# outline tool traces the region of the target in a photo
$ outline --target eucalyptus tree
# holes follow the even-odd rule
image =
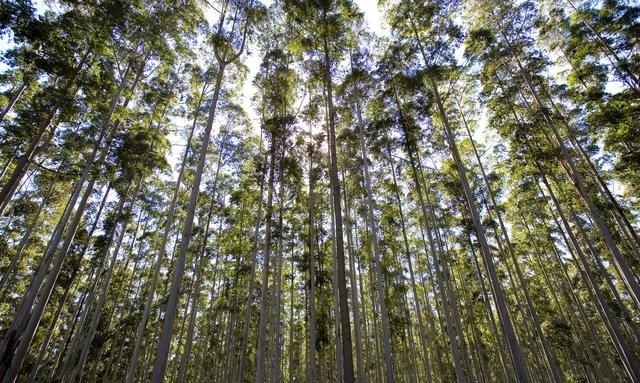
[[[554,1],[381,0],[382,29],[350,0],[279,0],[265,6],[254,0],[76,1],[0,0],[1,61],[0,94],[0,381],[83,381],[342,382],[637,381],[640,377],[638,190],[638,5],[628,1]]]
[[[338,176],[336,133],[336,112],[334,106],[333,84],[335,80],[332,72],[335,65],[340,59],[346,47],[346,33],[350,27],[350,23],[361,17],[350,1],[339,0],[320,3],[304,1],[285,1],[285,11],[288,21],[293,24],[294,34],[300,42],[299,46],[318,57],[322,64],[321,73],[327,107],[327,134],[330,162],[329,174],[331,189],[335,235],[335,240],[337,279],[336,284],[338,292],[340,319],[340,330],[342,346],[342,378],[345,383],[354,382],[353,358],[346,278],[344,240],[341,194]]]
[[[179,194],[182,184],[188,157],[192,144],[194,132],[197,125],[198,118],[205,94],[210,81],[211,71],[205,71],[201,74],[199,68],[193,68],[193,85],[196,89],[196,94],[192,97],[193,103],[193,122],[187,134],[186,144],[178,172],[173,193],[165,221],[163,231],[160,248],[153,264],[153,269],[141,320],[136,331],[134,347],[128,364],[126,377],[127,383],[131,383],[135,377],[139,353],[142,346],[144,336],[152,305],[156,291],[159,278],[162,261],[165,255],[168,241],[174,222],[174,217],[177,207]]]
[[[0,215],[3,214],[36,155],[53,138],[53,134],[62,121],[71,121],[75,116],[74,104],[79,101],[77,95],[84,85],[90,85],[100,73],[93,65],[98,61],[97,56],[104,50],[108,50],[112,34],[118,29],[127,30],[131,18],[127,17],[135,12],[120,12],[117,17],[111,17],[111,5],[91,2],[82,8],[71,7],[68,11],[56,16],[47,16],[40,18],[32,18],[23,22],[18,22],[12,30],[15,34],[16,46],[6,58],[13,58],[10,63],[20,65],[21,75],[26,76],[25,80],[36,83],[39,77],[43,77],[46,82],[36,97],[29,100],[32,105],[24,105],[25,111],[18,107],[15,128],[25,132],[19,135],[23,139],[13,143],[12,150],[19,154],[7,159],[5,166],[10,173],[0,189]],[[29,6],[20,1],[19,10]],[[16,96],[23,93],[19,87],[12,99]],[[26,12],[16,12],[20,16]],[[39,74],[43,69],[45,73]]]
[[[445,132],[445,136],[455,163],[474,226],[477,238],[480,244],[482,258],[487,269],[493,296],[518,382],[527,382],[528,378],[521,349],[516,338],[503,290],[495,270],[495,264],[476,205],[457,146],[454,134],[439,86],[447,80],[451,81],[455,63],[453,51],[461,36],[460,28],[454,23],[451,14],[460,6],[455,2],[432,3],[420,6],[408,1],[400,3],[391,9],[392,26],[398,30],[401,41],[409,45],[408,49],[421,57],[425,73],[424,80],[436,107],[436,115]],[[458,380],[463,380],[462,375],[458,372]]]
[[[70,198],[64,213],[52,235],[41,264],[14,318],[9,334],[21,333],[20,342],[16,345],[12,335],[3,344],[3,353],[12,364],[11,371],[4,376],[5,380],[14,380],[40,321],[65,259],[81,221],[88,201],[92,194],[102,166],[106,160],[113,142],[127,116],[121,112],[114,114],[124,89],[123,85],[131,81],[131,85],[127,85],[130,93],[140,84],[146,64],[154,52],[161,57],[162,47],[168,42],[161,37],[164,30],[173,20],[159,7],[155,12],[139,14],[123,10],[124,19],[129,21],[147,22],[155,37],[145,41],[147,51],[143,44],[130,49],[124,40],[130,36],[123,36],[115,41],[122,47],[122,51],[115,51],[113,57],[117,62],[119,54],[126,54],[127,70],[122,69],[122,84],[113,97],[110,108],[103,104],[97,103],[96,117],[103,120],[103,129],[97,133],[93,149]],[[126,110],[133,95],[129,93],[124,99],[122,109]],[[84,93],[88,99],[95,94],[92,88],[86,87]],[[84,187],[85,191],[77,207],[75,206]],[[134,34],[133,39],[139,41],[140,35]],[[179,31],[173,37],[181,38]],[[58,243],[63,239],[62,245],[58,250]],[[67,235],[63,237],[68,223]],[[140,23],[136,29],[141,32]],[[40,140],[37,136],[32,143]],[[100,86],[93,82],[87,84]],[[13,173],[20,172],[19,167]],[[39,293],[40,298],[34,303]],[[105,139],[105,147],[101,147]],[[14,354],[14,346],[18,346]],[[47,271],[51,267],[47,278]],[[104,68],[108,74],[109,69]],[[113,78],[107,75],[107,79]],[[69,221],[73,214],[73,220]],[[164,54],[169,52],[165,49]],[[166,20],[167,24],[162,23]]]
[[[490,43],[490,47],[498,45],[504,49],[503,54],[495,58],[506,64],[510,70],[524,81],[520,90],[530,93],[531,100],[525,97],[523,101],[528,108],[536,109],[542,118],[542,122],[549,133],[544,136],[553,146],[558,148],[559,154],[558,159],[574,184],[576,192],[591,216],[607,247],[614,265],[617,269],[636,306],[640,306],[640,287],[614,238],[602,212],[597,208],[595,196],[590,193],[589,186],[570,147],[566,145],[561,128],[567,128],[562,112],[557,106],[547,90],[548,85],[537,76],[533,76],[525,67],[529,65],[525,58],[524,53],[530,53],[529,57],[535,57],[539,56],[537,52],[525,39],[525,33],[520,25],[516,25],[512,22],[507,24],[502,23],[495,24],[497,28],[495,38],[490,38],[496,43]],[[497,10],[486,13],[486,17],[490,20],[495,20],[496,12],[506,15],[512,15],[514,21],[525,15],[535,18],[535,13],[531,8],[531,4],[525,3],[517,7],[502,7]],[[534,61],[533,65],[540,65],[540,61]]]
[[[223,2],[220,16],[217,25],[212,32],[213,51],[218,65],[218,70],[202,140],[203,144],[198,155],[197,165],[182,230],[181,240],[169,297],[168,301],[152,377],[153,382],[163,382],[167,361],[180,292],[191,235],[198,196],[212,131],[223,79],[226,67],[239,59],[244,50],[252,17],[256,17],[251,0],[246,4],[242,3]]]
[[[256,382],[265,382],[266,327],[268,314],[268,291],[272,242],[273,202],[276,169],[281,173],[282,162],[286,149],[286,139],[293,121],[292,109],[295,95],[295,79],[293,71],[289,68],[291,55],[285,51],[277,48],[266,53],[261,66],[261,71],[257,78],[260,100],[264,104],[261,108],[263,112],[263,122],[269,141],[269,159],[267,183],[267,195],[265,225],[265,232],[261,286],[260,317],[259,321],[256,363]],[[281,185],[283,181],[281,174],[277,176]],[[284,195],[279,195],[281,205]],[[276,296],[280,295],[276,292]]]
[[[363,101],[369,97],[366,87],[370,87],[368,79],[369,75],[364,65],[366,55],[362,55],[357,52],[351,52],[350,58],[352,71],[341,86],[343,97],[347,97],[348,106],[354,115],[352,119],[359,143],[360,155],[363,162],[364,186],[366,197],[367,212],[366,216],[373,245],[375,271],[376,277],[376,288],[378,295],[378,303],[381,316],[382,336],[385,364],[385,382],[394,382],[394,368],[392,354],[389,323],[389,315],[385,301],[385,288],[383,279],[382,260],[379,223],[377,222],[374,198],[367,147],[369,146],[365,137],[365,122],[363,116]],[[362,371],[363,367],[360,360],[358,366],[358,380],[363,381]],[[357,358],[361,350],[356,350]]]

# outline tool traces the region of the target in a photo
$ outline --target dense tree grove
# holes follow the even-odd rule
[[[362,383],[475,382],[640,382],[640,5],[632,0],[378,0],[379,26],[357,5],[374,6],[360,0],[0,0],[0,382],[312,382]]]

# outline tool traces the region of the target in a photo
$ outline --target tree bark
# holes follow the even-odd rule
[[[261,288],[261,299],[256,362],[256,383],[263,383],[265,380],[265,364],[266,342],[266,330],[268,310],[268,282],[270,262],[270,255],[272,246],[271,242],[272,232],[273,198],[274,190],[274,179],[276,160],[276,153],[278,138],[272,134],[270,148],[270,156],[269,173],[267,187],[267,198],[265,224],[265,245],[263,255],[263,264]]]
[[[328,112],[328,118],[329,122],[328,127],[328,139],[330,146],[330,186],[332,190],[332,197],[334,210],[335,226],[336,257],[337,263],[337,285],[339,297],[342,351],[343,359],[343,383],[354,383],[353,357],[346,281],[342,212],[339,181],[338,176],[335,125],[335,119],[333,101],[333,93],[331,75],[331,69],[329,47],[326,35],[323,42],[324,54],[324,83],[327,94]]]
[[[374,253],[374,265],[376,272],[376,282],[381,315],[383,344],[385,364],[385,374],[387,383],[394,383],[393,361],[391,353],[391,345],[388,314],[385,302],[384,291],[384,285],[382,271],[380,249],[378,235],[378,229],[374,214],[374,203],[368,164],[367,154],[363,128],[362,116],[359,104],[356,104],[357,115],[358,119],[358,132],[364,171],[364,183],[367,196],[367,203],[370,229],[373,241]]]
[[[153,273],[144,306],[142,318],[137,328],[135,342],[129,362],[125,379],[125,383],[133,383],[135,377],[137,366],[137,362],[142,345],[146,326],[149,318],[154,297],[156,292],[162,261],[165,255],[168,240],[173,224],[180,189],[188,156],[191,148],[193,136],[197,122],[200,108],[208,82],[205,82],[194,112],[194,119],[187,141],[187,145],[184,152],[175,186],[165,222],[162,236],[160,249],[156,257],[153,267]]]
[[[167,361],[174,324],[176,316],[180,290],[184,273],[186,258],[190,242],[197,201],[204,168],[212,131],[215,114],[225,68],[225,64],[220,63],[211,104],[209,111],[208,118],[203,137],[203,143],[199,154],[197,166],[187,209],[186,216],[183,227],[177,261],[166,310],[156,358],[151,379],[152,383],[162,383],[165,374]]]

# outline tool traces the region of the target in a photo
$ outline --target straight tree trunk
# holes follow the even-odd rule
[[[365,383],[365,370],[362,352],[361,318],[357,289],[358,288],[351,288],[351,296],[354,320],[354,334],[356,346],[355,353],[356,351],[357,381],[359,383]],[[345,209],[347,224],[347,228],[346,232],[347,236],[347,245],[349,260],[349,266],[350,270],[349,275],[351,286],[357,286],[355,267],[355,251],[353,246],[352,219],[346,187],[345,186],[344,197]]]
[[[525,383],[529,380],[526,373],[526,367],[522,353],[516,338],[512,322],[508,312],[506,299],[496,272],[494,263],[485,235],[478,211],[475,205],[473,193],[471,191],[452,131],[449,125],[448,118],[436,84],[434,79],[430,77],[429,82],[434,95],[439,114],[444,128],[451,152],[458,171],[467,203],[469,207],[484,263],[486,264],[493,296],[503,329],[503,333],[506,339],[509,351],[515,371],[516,379],[519,383]],[[420,42],[418,43],[426,66],[429,63]],[[414,32],[419,42],[420,40],[414,26]]]
[[[31,372],[27,381],[34,382],[41,367],[55,329],[57,323],[60,317],[62,310],[67,302],[69,296],[75,281],[75,279],[80,267],[76,267],[73,271],[69,283],[65,289],[62,298],[59,303],[47,332],[45,338],[40,347],[35,364],[32,368]]]
[[[342,352],[343,358],[343,383],[354,383],[353,357],[346,281],[342,213],[340,190],[338,175],[335,124],[335,119],[333,101],[333,93],[331,75],[331,69],[329,47],[326,35],[323,42],[324,52],[324,83],[327,94],[329,130],[328,140],[330,145],[330,186],[332,190],[332,197],[334,210],[335,226],[336,257],[337,263],[337,284],[339,300],[340,312]]]
[[[128,365],[125,381],[127,383],[133,383],[135,377],[138,359],[142,344],[147,323],[149,318],[154,297],[156,292],[162,261],[165,255],[168,240],[173,224],[180,189],[188,156],[191,148],[193,136],[197,122],[200,108],[208,82],[204,83],[203,87],[194,112],[194,119],[187,141],[187,145],[184,152],[175,186],[164,226],[160,249],[154,262],[152,278],[150,284],[144,306],[142,318],[137,328],[135,342],[131,356]]]
[[[364,171],[364,181],[367,197],[367,201],[370,230],[372,235],[374,251],[374,265],[376,272],[376,282],[381,315],[383,344],[385,364],[385,374],[387,383],[394,383],[393,361],[391,353],[391,346],[388,313],[386,307],[384,296],[384,285],[382,271],[380,249],[378,235],[378,229],[374,214],[374,203],[368,164],[365,139],[364,137],[362,116],[359,104],[356,105],[358,120],[358,132],[363,163]]]
[[[309,343],[309,383],[316,383],[316,309],[315,304],[316,300],[315,295],[315,250],[314,246],[316,237],[314,216],[315,212],[314,189],[315,178],[313,168],[313,163],[314,145],[311,125],[309,122],[309,193],[309,205],[308,209],[309,229],[309,239],[308,243],[309,255]]]
[[[208,209],[207,218],[204,235],[203,245],[199,255],[196,260],[195,265],[195,275],[196,281],[192,293],[191,312],[187,331],[187,335],[184,352],[182,357],[178,374],[178,382],[182,383],[186,374],[190,357],[191,350],[193,343],[193,336],[195,328],[195,321],[198,309],[198,299],[201,282],[200,273],[200,268],[206,252],[211,219],[215,202],[219,174],[222,163],[222,143],[219,150],[212,190],[212,199]],[[226,134],[221,138],[221,143],[225,142]]]
[[[275,299],[274,306],[275,311],[274,320],[274,347],[272,373],[272,382],[280,382],[280,354],[282,346],[281,337],[281,316],[282,274],[283,252],[283,206],[285,201],[284,188],[284,178],[281,170],[280,175],[279,201],[278,224],[279,237],[278,238],[278,259],[276,279]]]
[[[332,242],[331,246],[332,264],[332,289],[334,304],[333,310],[334,314],[335,346],[335,379],[337,383],[343,383],[343,379],[342,377],[344,369],[342,364],[343,360],[342,354],[343,352],[340,333],[341,335],[341,324],[340,317],[341,313],[340,308],[340,300],[337,285],[338,278],[337,267],[335,219],[335,209],[333,204],[330,204],[331,230],[331,236]],[[334,192],[329,187],[329,195],[331,201]],[[330,162],[333,159],[329,158]]]
[[[416,284],[408,238],[403,210],[402,207],[402,201],[400,197],[399,190],[392,158],[391,148],[387,145],[388,159],[391,169],[393,184],[393,189],[398,208],[401,228],[402,232],[405,255],[409,272],[411,287],[414,298],[414,306],[418,322],[418,327],[420,339],[420,343],[422,347],[423,360],[425,369],[425,375],[428,383],[432,383],[432,376],[427,345],[427,339],[421,305],[417,291]]]
[[[127,225],[129,221],[130,214],[137,199],[139,191],[143,182],[140,178],[132,195],[133,197],[125,215],[126,219],[122,222],[121,231],[112,255],[106,274],[103,279],[100,296],[96,304],[90,325],[80,357],[75,367],[71,380],[78,383],[81,381],[86,360],[97,329],[103,306],[108,295],[108,291],[113,273],[115,269],[118,254],[120,250],[127,229]],[[121,198],[125,200],[128,198],[128,193],[126,192]],[[120,217],[120,213],[116,216]]]
[[[3,122],[5,117],[13,108],[17,102],[23,94],[27,87],[27,83],[26,82],[22,82],[20,86],[15,91],[11,97],[7,105],[3,109],[1,113],[0,111],[0,122]]]
[[[559,383],[564,380],[560,372],[557,359],[550,347],[544,335],[540,326],[540,322],[534,307],[530,296],[528,287],[516,257],[515,251],[512,245],[498,205],[495,198],[481,159],[459,101],[456,99],[457,106],[464,126],[471,143],[474,154],[480,170],[483,181],[487,189],[487,193],[493,209],[498,220],[499,226],[503,234],[519,283],[524,295],[527,310],[531,316],[531,321],[533,324],[535,332],[540,340],[545,358],[549,366],[550,377],[553,382]]]
[[[111,127],[107,124],[100,134],[87,163],[70,199],[66,209],[57,226],[45,252],[44,260],[32,282],[30,287],[14,318],[0,349],[0,354],[4,363],[0,367],[0,375],[5,383],[12,383],[16,379],[40,320],[57,280],[66,255],[70,248],[83,215],[88,200],[91,195],[98,175],[93,176],[85,188],[85,192],[75,212],[71,225],[66,231],[66,236],[60,249],[56,248],[62,237],[75,205],[85,183],[89,178],[91,169],[99,168],[104,164],[111,144],[122,121],[117,121]],[[139,67],[130,89],[134,91],[142,75],[149,53]],[[100,148],[100,143],[107,136],[107,142],[98,159],[95,160]],[[46,283],[45,278],[51,262],[54,262]],[[40,299],[35,303],[36,298],[42,286],[43,290]],[[123,108],[127,107],[131,98],[127,98],[123,104]],[[114,110],[113,104],[108,122]],[[17,343],[18,334],[22,335]],[[32,311],[29,318],[29,311],[34,307]]]
[[[4,295],[8,292],[3,289],[11,278],[16,268],[20,263],[23,253],[27,247],[31,235],[38,224],[39,219],[42,212],[49,199],[52,195],[54,191],[55,182],[52,182],[44,196],[32,221],[20,242],[18,246],[18,249],[7,268],[4,272],[0,281],[0,301],[4,301]]]
[[[164,379],[174,323],[176,318],[179,295],[185,268],[186,258],[190,241],[198,196],[209,145],[219,96],[226,63],[220,62],[207,122],[203,137],[203,143],[199,155],[193,183],[181,236],[180,244],[177,261],[166,310],[156,358],[151,379],[152,383],[161,383]]]
[[[243,325],[243,337],[240,349],[241,353],[239,367],[239,381],[244,383],[244,375],[246,367],[246,362],[248,350],[249,334],[251,319],[251,315],[253,299],[253,295],[255,288],[255,281],[257,261],[258,241],[262,215],[265,173],[266,169],[260,169],[260,189],[257,209],[256,220],[253,237],[251,267],[251,271],[249,279],[247,305]],[[266,163],[268,154],[266,152],[265,155],[264,162]],[[261,137],[261,145],[262,143],[262,135]]]
[[[627,344],[618,325],[600,291],[597,283],[576,238],[573,233],[557,199],[546,178],[542,173],[541,178],[551,198],[553,205],[561,220],[577,252],[579,261],[587,281],[596,298],[596,304],[604,322],[608,333],[619,355],[627,373],[633,382],[640,381],[640,368],[636,359]]]
[[[268,282],[270,262],[270,254],[272,246],[271,242],[272,230],[273,201],[274,187],[274,179],[276,160],[276,151],[278,138],[272,134],[270,148],[270,157],[267,198],[265,225],[265,244],[263,256],[263,264],[261,288],[261,299],[258,336],[256,363],[256,383],[263,383],[265,378],[266,329],[268,310]]]
[[[418,196],[418,200],[422,215],[422,222],[425,226],[425,230],[427,233],[429,251],[434,261],[436,273],[436,279],[445,315],[446,325],[446,329],[454,361],[454,366],[458,383],[464,383],[465,381],[460,362],[459,354],[449,307],[449,301],[445,287],[444,276],[442,269],[444,260],[442,258],[443,254],[440,250],[440,242],[436,248],[436,240],[433,235],[432,230],[436,225],[436,218],[431,209],[430,199],[428,197],[429,210],[428,212],[424,198],[424,194],[428,195],[428,191],[423,192],[419,176],[419,167],[420,162],[416,160],[416,145],[404,121],[404,116],[399,98],[395,95],[395,99],[396,105],[400,113],[401,127],[405,135],[405,148],[409,157],[409,161],[416,192]],[[434,288],[434,297],[437,296]]]

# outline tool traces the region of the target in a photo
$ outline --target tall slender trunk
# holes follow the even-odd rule
[[[353,355],[346,281],[342,212],[339,181],[338,179],[337,156],[335,126],[335,113],[333,103],[333,93],[331,75],[331,63],[327,38],[326,35],[323,42],[324,58],[324,84],[327,92],[328,114],[328,138],[330,149],[330,186],[332,190],[332,197],[334,210],[335,226],[336,257],[337,263],[337,284],[339,299],[340,312],[342,352],[343,360],[343,377],[344,383],[354,383]]]
[[[289,379],[289,383],[293,383],[295,374],[294,363],[294,328],[295,324],[294,319],[294,300],[295,286],[294,251],[293,243],[291,243],[290,267],[291,271],[290,288],[290,304],[289,327],[289,366],[288,371]]]
[[[309,205],[308,209],[309,229],[309,239],[308,243],[309,255],[309,343],[309,383],[316,383],[316,324],[315,271],[315,246],[314,248],[316,234],[315,231],[315,221],[314,217],[315,211],[314,190],[315,178],[313,164],[314,145],[311,125],[309,122],[309,193]]]
[[[200,108],[208,82],[205,82],[202,89],[201,93],[194,111],[194,120],[190,130],[175,186],[165,221],[160,249],[154,262],[152,276],[144,306],[142,318],[137,328],[135,342],[128,365],[125,380],[126,383],[133,383],[137,367],[137,363],[144,337],[146,326],[151,312],[151,308],[156,291],[163,257],[164,258],[169,237],[173,224],[180,190],[189,153],[191,149],[193,136],[197,123]]]
[[[448,118],[436,84],[434,79],[430,78],[430,83],[446,135],[451,153],[455,162],[466,200],[469,207],[484,263],[486,264],[493,296],[503,329],[503,333],[506,339],[510,354],[514,367],[516,378],[519,383],[524,383],[529,381],[526,372],[526,367],[520,346],[517,341],[512,322],[508,312],[506,299],[496,272],[495,266],[475,202],[474,197],[465,174],[465,170],[460,157],[452,130],[449,125]],[[424,52],[421,48],[426,65],[427,60]]]
[[[112,125],[107,123],[99,135],[93,150],[63,214],[49,242],[41,265],[29,288],[14,318],[0,349],[0,354],[4,363],[0,367],[0,375],[4,376],[3,382],[11,383],[15,380],[23,362],[45,308],[48,302],[62,267],[66,255],[70,248],[83,215],[88,201],[93,191],[98,175],[94,175],[90,180],[90,171],[95,168],[100,169],[105,161],[112,142],[121,124],[120,119]],[[130,89],[132,91],[136,88],[150,54],[147,54],[138,69]],[[84,185],[89,180],[83,196],[75,211],[74,217],[69,227],[65,229]],[[107,138],[105,146],[97,159],[102,139]],[[61,247],[57,248],[59,242],[66,231],[66,236]],[[127,98],[123,104],[123,108],[127,107],[131,98]],[[108,120],[110,122],[114,109],[113,104]],[[47,271],[53,261],[52,267],[45,282]],[[36,302],[36,298],[40,290],[41,298]]]
[[[393,361],[391,353],[391,345],[388,314],[385,302],[384,291],[384,285],[382,271],[380,249],[378,236],[378,228],[374,214],[374,202],[368,163],[366,147],[363,128],[362,114],[358,102],[356,106],[358,121],[358,132],[360,144],[361,154],[363,161],[365,191],[366,189],[369,221],[370,229],[373,241],[374,253],[374,264],[376,276],[376,282],[381,315],[382,327],[383,345],[385,360],[386,383],[393,383],[394,379],[393,365]]]
[[[335,342],[335,379],[337,383],[343,383],[343,359],[342,354],[343,352],[341,340],[341,314],[339,292],[337,286],[338,281],[337,264],[337,260],[335,220],[335,208],[333,204],[330,204],[331,230],[331,251],[332,261],[331,265],[332,269],[332,290],[333,302]],[[332,200],[333,190],[329,187],[329,194],[330,200]],[[328,158],[329,162],[333,159]],[[329,151],[329,142],[327,142],[328,146]]]
[[[92,287],[88,288],[84,293],[77,308],[77,313],[74,317],[74,322],[65,335],[68,339],[64,341],[65,347],[65,358],[62,362],[67,362],[70,355],[75,355],[77,350],[77,344],[79,340],[78,334],[84,325],[84,321],[91,305],[95,286],[97,282],[99,274],[99,267],[97,266],[92,268],[89,279],[95,281]],[[84,257],[90,245],[94,233],[97,227],[111,190],[112,185],[109,183],[103,197],[98,210],[95,215],[94,221],[87,236],[88,240],[84,244],[80,256],[81,260]],[[55,372],[56,362],[49,378],[55,377]],[[67,341],[71,342],[71,352],[66,352],[68,346]],[[79,323],[77,333],[73,332],[77,323]],[[86,305],[83,305],[88,297],[90,302]],[[62,357],[64,353],[60,352],[58,358]],[[65,363],[62,367],[69,367]]]
[[[164,379],[169,351],[175,319],[177,314],[177,307],[179,299],[180,288],[182,283],[186,261],[186,257],[190,243],[192,230],[198,196],[212,131],[220,91],[225,68],[225,64],[220,62],[213,95],[206,125],[203,137],[203,143],[200,151],[196,170],[183,227],[174,276],[171,284],[171,288],[166,310],[156,358],[151,379],[153,383],[161,383]]]
[[[10,155],[6,162],[2,167],[2,169],[0,172],[0,181],[4,178],[8,171],[10,167],[13,163],[16,158],[16,156],[17,155],[14,154]]]
[[[265,224],[265,243],[263,257],[263,264],[261,288],[261,298],[259,322],[258,335],[256,363],[256,383],[263,383],[265,380],[265,371],[266,335],[266,330],[268,310],[268,282],[270,262],[270,256],[272,245],[271,241],[272,233],[273,198],[274,190],[274,179],[276,160],[276,153],[278,138],[272,134],[270,148],[270,157],[267,198]]]
[[[281,337],[281,315],[282,275],[283,253],[283,227],[283,206],[285,201],[284,188],[284,178],[281,171],[280,173],[279,203],[278,222],[278,230],[279,234],[278,241],[277,267],[275,295],[274,310],[275,310],[274,321],[274,348],[273,355],[272,378],[272,382],[280,382],[280,354],[282,346]]]
[[[73,271],[69,282],[65,290],[52,319],[44,340],[41,345],[35,364],[32,369],[27,381],[34,382],[41,367],[46,353],[47,351],[57,323],[60,317],[62,310],[67,302],[69,296],[73,286],[75,284],[75,278],[79,270],[79,264]]]
[[[7,292],[4,288],[11,278],[16,268],[22,259],[22,255],[27,247],[31,235],[38,224],[39,219],[42,212],[49,199],[52,195],[54,191],[55,182],[52,182],[44,196],[32,221],[22,238],[18,246],[18,249],[12,258],[10,263],[4,272],[0,281],[0,302],[4,301],[4,297]]]
[[[431,205],[427,190],[423,191],[419,175],[420,162],[416,160],[417,155],[415,139],[408,130],[404,120],[404,115],[401,103],[397,95],[394,93],[396,105],[400,114],[400,124],[405,136],[404,141],[405,148],[409,157],[409,162],[416,192],[418,196],[418,201],[423,223],[427,234],[429,251],[434,261],[434,265],[436,272],[436,280],[445,316],[446,325],[446,329],[454,361],[454,366],[458,382],[465,383],[465,378],[461,367],[457,344],[454,332],[453,323],[451,319],[449,301],[445,287],[444,275],[442,271],[444,260],[444,255],[440,250],[440,243],[434,239],[432,230],[436,225],[436,217],[431,211]],[[427,202],[425,203],[425,193],[427,196]],[[429,206],[429,212],[427,209],[427,203]],[[434,296],[437,296],[434,288]]]
[[[76,325],[81,313],[81,309],[88,294],[87,291],[82,293],[76,308],[71,316],[71,323],[66,330],[59,348],[56,352],[50,371],[47,377],[49,381],[53,381],[56,375],[58,366],[62,357],[66,352],[68,348],[70,339],[74,332]],[[91,273],[90,277],[94,276]]]
[[[503,347],[490,302],[489,296],[481,270],[473,243],[471,239],[471,235],[467,233],[467,238],[471,251],[472,260],[474,265],[474,270],[479,283],[483,298],[482,300],[485,306],[487,315],[491,326],[491,331],[495,341],[497,355],[501,365],[504,381],[510,379],[510,377],[506,362],[507,357],[504,354]]]
[[[364,365],[368,366],[371,359],[371,353],[369,349],[368,323],[367,316],[367,309],[365,303],[364,283],[362,273],[363,275],[362,263],[357,261],[357,266],[358,274],[357,272],[358,283],[354,284],[354,290],[360,290],[356,292],[357,296],[359,293],[359,301],[362,302],[362,314],[363,328],[364,350]],[[367,373],[368,369],[363,372],[365,382],[367,381],[367,377],[369,374]],[[351,273],[354,274],[354,280],[356,276],[355,273],[356,265],[354,265],[354,271]],[[354,228],[357,235],[357,224]],[[356,245],[358,241],[358,239],[356,235]],[[356,261],[354,256],[354,258],[354,264]]]
[[[9,113],[23,94],[27,87],[27,82],[22,82],[20,86],[15,90],[13,94],[9,100],[7,105],[3,109],[1,113],[0,111],[0,122],[4,121],[5,116]]]
[[[100,290],[101,293],[96,305],[81,354],[73,372],[71,380],[75,382],[80,382],[82,377],[83,371],[89,352],[92,341],[93,342],[101,315],[102,309],[106,301],[108,295],[108,291],[116,264],[119,252],[125,235],[127,230],[127,225],[130,218],[130,214],[137,199],[139,191],[143,182],[141,178],[138,182],[132,195],[133,197],[125,214],[126,219],[122,221],[120,234],[112,254],[109,265]],[[126,200],[129,196],[127,191],[121,198]],[[120,214],[117,215],[120,219]]]
[[[191,311],[189,321],[187,332],[187,336],[183,354],[180,363],[177,382],[182,383],[186,374],[190,357],[191,350],[193,343],[193,335],[195,328],[195,321],[198,309],[198,299],[201,282],[200,273],[200,265],[206,253],[208,238],[213,210],[216,200],[217,187],[222,161],[222,146],[226,137],[226,133],[221,139],[221,146],[219,150],[211,195],[212,199],[209,206],[205,228],[203,244],[200,253],[195,262],[195,267],[194,272],[196,280],[192,293]]]
[[[569,224],[557,199],[545,176],[540,170],[541,179],[550,195],[553,205],[563,224],[573,244],[578,255],[578,259],[588,283],[596,299],[595,303],[602,318],[610,338],[615,347],[629,377],[635,382],[640,381],[640,367],[637,360],[629,348],[616,321],[607,304],[592,273],[591,269],[584,255],[575,236],[570,228]]]
[[[349,260],[349,278],[351,286],[355,287],[351,289],[351,296],[354,321],[354,333],[356,348],[355,347],[357,372],[357,383],[365,383],[365,370],[362,352],[361,318],[360,309],[360,304],[358,299],[357,288],[355,288],[357,285],[355,269],[355,262],[356,252],[353,245],[353,238],[352,227],[353,225],[347,190],[345,185],[344,198],[345,208],[347,227],[346,231],[347,237],[347,245]]]
[[[402,201],[400,195],[393,162],[391,149],[389,145],[387,146],[388,156],[388,161],[390,165],[393,183],[393,191],[397,203],[403,240],[404,249],[410,278],[411,288],[414,298],[414,306],[418,322],[418,327],[420,339],[420,343],[422,347],[423,360],[425,369],[425,374],[428,383],[432,383],[432,373],[429,359],[429,355],[427,345],[427,338],[424,323],[423,315],[419,297],[417,292],[415,276],[413,266],[406,227],[404,213],[402,207]]]
[[[196,258],[194,262],[194,269],[193,273],[195,280],[191,288],[188,318],[187,331],[182,353],[178,369],[178,376],[176,381],[180,383],[184,382],[188,370],[194,335],[200,293],[201,279],[202,281],[201,271],[208,235],[209,223],[207,223],[204,238],[204,243],[201,250]],[[209,220],[210,218],[212,209],[210,207],[209,212]],[[185,312],[185,321],[187,317],[187,312]]]
[[[459,101],[456,97],[456,99],[459,113],[466,131],[471,143],[473,152],[479,167],[483,181],[487,189],[487,194],[491,203],[492,210],[494,211],[507,246],[508,252],[510,256],[521,288],[523,292],[528,313],[531,315],[531,322],[533,323],[534,329],[541,343],[544,356],[549,366],[550,377],[553,381],[558,383],[564,380],[560,371],[557,359],[548,343],[540,326],[540,321],[531,299],[528,286],[520,267],[501,213],[489,181],[483,164]]]
[[[251,264],[251,271],[249,279],[247,305],[243,325],[243,336],[240,348],[241,353],[239,367],[239,381],[244,383],[244,377],[246,366],[246,362],[248,351],[249,334],[251,319],[251,315],[255,285],[259,232],[261,225],[263,202],[264,189],[265,169],[260,170],[259,193],[259,197],[256,216],[256,221],[254,229],[253,238]],[[266,163],[268,154],[266,152],[265,155],[264,162]],[[262,135],[261,137],[260,146],[262,143]]]

